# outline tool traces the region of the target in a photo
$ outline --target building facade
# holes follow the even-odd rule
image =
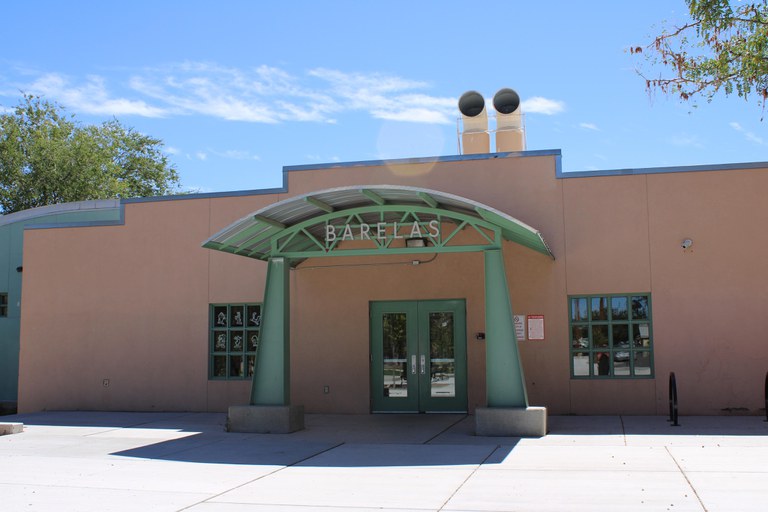
[[[101,223],[111,224],[120,219],[120,203],[116,200],[105,200],[55,205],[20,212],[0,217],[0,412],[13,412],[16,408],[18,392],[21,296],[23,265],[23,237],[25,230],[39,227],[85,225],[95,226]]]
[[[33,227],[7,216],[3,226],[17,230],[5,267],[22,285],[0,282],[7,299],[4,337],[18,339],[18,412],[57,410],[223,411],[276,384],[290,404],[302,404],[309,413],[344,413],[473,411],[493,404],[494,388],[519,377],[528,403],[547,407],[550,414],[667,414],[669,372],[677,375],[681,414],[761,414],[768,353],[765,339],[768,272],[762,262],[768,235],[761,227],[768,218],[768,167],[766,163],[592,172],[562,173],[560,152],[545,150],[310,166],[286,167],[282,189],[127,200],[94,211],[107,217],[46,220]],[[260,367],[268,311],[264,306],[270,260],[275,254],[286,260],[285,368]],[[515,322],[514,335],[502,338],[488,323],[489,309],[508,309]],[[503,358],[487,357],[491,346],[519,354],[521,373]],[[490,274],[488,249],[498,248],[504,273]],[[510,301],[488,299],[494,286],[504,284]],[[3,350],[4,368],[12,366],[13,350]],[[254,374],[261,375],[261,387],[252,391]]]

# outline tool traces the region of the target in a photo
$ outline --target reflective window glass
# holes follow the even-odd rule
[[[213,366],[212,371],[213,376],[218,377],[227,377],[227,356],[217,356],[212,357]]]
[[[633,341],[635,347],[640,347],[649,348],[650,344],[650,324],[646,323],[638,323],[633,325]]]
[[[238,327],[242,328],[245,323],[244,310],[244,306],[230,306],[230,326],[234,327]]]
[[[571,300],[571,320],[574,322],[588,321],[587,298],[575,298]]]
[[[629,348],[625,350],[617,350],[613,352],[613,361],[614,375],[619,376],[630,376],[630,353]]]
[[[638,294],[608,294],[580,297],[569,297],[570,317],[570,335],[571,373],[572,377],[592,378],[616,378],[653,377],[653,343],[650,295]]]
[[[628,301],[627,297],[611,297],[611,315],[613,320],[624,320],[628,319]]]
[[[571,346],[574,348],[579,348],[584,349],[589,347],[589,327],[586,325],[573,325],[572,328],[572,340]]]
[[[244,335],[243,331],[236,331],[232,330],[234,331],[230,331],[229,342],[229,352],[242,352],[244,349]]]
[[[455,397],[456,393],[455,384],[454,334],[454,320],[452,312],[434,312],[429,314],[430,348],[430,357],[431,397]]]
[[[648,296],[632,296],[632,320],[646,320],[649,318],[648,303]]]
[[[250,305],[246,307],[247,327],[252,328],[261,328],[261,305]]]
[[[650,376],[652,372],[651,369],[651,355],[649,351],[637,351],[634,355],[634,370],[636,375],[643,375]]]
[[[578,352],[572,354],[573,366],[573,374],[576,376],[590,376],[589,365],[589,353],[585,352]]]
[[[227,331],[214,331],[212,334],[212,351],[217,352],[226,352],[227,348]]]
[[[601,348],[609,346],[609,335],[608,337],[609,327],[606,325],[592,325],[592,348]]]
[[[239,378],[244,376],[244,360],[243,356],[230,356],[230,370],[229,377]]]
[[[407,384],[408,376],[407,329],[407,313],[385,313],[382,317],[382,329],[383,383],[382,393],[384,397],[406,398],[408,394]]]
[[[261,304],[212,304],[209,311],[210,319],[210,340],[209,379],[238,379],[251,378],[253,374],[260,333],[261,319]]]
[[[629,341],[629,328],[628,324],[615,324],[611,326],[612,330],[612,339],[614,348],[628,348],[630,344]]]
[[[254,352],[257,350],[259,339],[259,331],[252,330],[248,330],[246,333],[246,351],[250,352]]]
[[[213,309],[213,321],[214,327],[221,328],[229,326],[228,321],[227,306],[215,306]]]
[[[608,320],[608,301],[607,297],[593,297],[591,300],[591,321],[603,321]]]
[[[594,354],[594,366],[593,370],[595,375],[602,376],[610,376],[610,368],[611,364],[610,359],[610,352],[598,352]]]

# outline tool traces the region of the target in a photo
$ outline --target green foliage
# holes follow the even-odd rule
[[[661,66],[665,71],[656,78],[652,78],[643,73],[648,90],[659,90],[667,94],[677,94],[683,101],[701,96],[710,101],[715,94],[722,90],[727,96],[734,93],[746,99],[755,95],[763,109],[768,95],[768,2],[731,2],[727,0],[686,0],[692,20],[681,26],[666,30],[644,49],[636,46],[631,53],[644,53],[649,64],[653,67]]]
[[[81,125],[59,105],[31,95],[25,95],[12,113],[0,115],[0,213],[6,214],[25,209],[66,202],[98,199],[139,197],[164,195],[178,191],[179,179],[176,171],[162,151],[163,143],[159,140],[142,134],[124,126],[117,119],[98,125]]]

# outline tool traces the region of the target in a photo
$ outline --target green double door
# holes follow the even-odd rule
[[[467,412],[466,328],[465,305],[463,300],[371,302],[371,400],[373,412]]]

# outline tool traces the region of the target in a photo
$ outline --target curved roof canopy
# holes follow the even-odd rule
[[[289,198],[256,211],[228,226],[202,243],[204,247],[263,260],[279,256],[286,257],[295,265],[307,258],[329,256],[353,256],[379,254],[406,254],[479,251],[500,247],[503,240],[514,242],[554,258],[543,238],[537,230],[498,210],[466,198],[433,190],[411,187],[379,185],[375,186],[353,186],[329,189]]]

